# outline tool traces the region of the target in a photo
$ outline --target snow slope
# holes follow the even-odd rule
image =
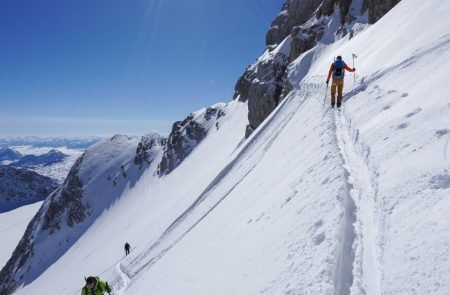
[[[231,164],[230,171],[208,190],[208,199],[187,217],[152,249],[151,260],[140,254],[122,262],[122,270],[132,278],[127,295],[148,290],[157,294],[393,294],[446,294],[450,288],[448,260],[450,245],[449,155],[450,111],[450,85],[446,83],[450,54],[450,22],[446,16],[450,11],[450,2],[404,0],[378,23],[351,40],[343,39],[329,46],[320,46],[301,56],[291,67],[295,90],[247,143]],[[358,82],[352,90],[352,76],[347,77],[345,109],[339,113],[326,109],[324,75],[335,55],[341,54],[349,61],[353,52],[358,55]],[[306,76],[297,74],[304,71],[305,60],[309,60],[311,67]]]
[[[15,247],[23,235],[25,231],[27,225],[38,210],[42,203],[43,202],[39,202],[29,205],[23,206],[14,210],[0,214],[0,267],[4,266],[11,255]]]
[[[98,217],[87,232],[59,259],[31,284],[19,290],[16,294],[45,294],[49,292],[78,294],[85,275],[97,275],[113,284],[116,294],[386,294],[447,294],[450,289],[449,253],[450,249],[450,146],[450,87],[446,73],[450,63],[450,2],[437,0],[404,0],[378,22],[350,39],[344,38],[330,44],[322,44],[303,54],[290,65],[290,81],[295,88],[246,141],[241,141],[246,122],[246,105],[234,100],[220,128],[209,134],[183,163],[169,175],[158,178],[151,166],[139,181]],[[341,54],[348,63],[353,52],[357,54],[358,79],[354,86],[351,75],[347,75],[345,105],[341,111],[331,110],[325,92],[325,75],[334,56]],[[124,258],[122,247],[127,240],[134,248],[130,256]]]

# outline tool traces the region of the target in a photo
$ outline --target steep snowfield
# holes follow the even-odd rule
[[[155,167],[150,167],[133,188],[129,189],[99,217],[84,235],[42,275],[16,294],[77,294],[83,284],[83,276],[97,275],[113,284],[116,294],[224,294],[447,294],[450,289],[449,253],[450,249],[450,134],[450,85],[447,81],[450,61],[450,2],[438,0],[404,0],[379,22],[349,40],[345,38],[328,45],[322,44],[299,57],[289,68],[294,89],[247,141],[241,141],[246,122],[246,105],[236,101],[232,102],[220,128],[211,133],[172,174],[159,178],[154,176]],[[345,104],[341,111],[331,110],[325,92],[325,75],[335,55],[341,55],[351,65],[351,53],[357,54],[358,79],[355,85],[351,74],[346,77]],[[136,249],[124,259],[123,247],[126,240]]]
[[[39,202],[29,205],[23,206],[14,210],[0,214],[0,268],[4,266],[11,255],[14,249],[24,233],[27,225],[38,210],[42,203],[43,202]]]

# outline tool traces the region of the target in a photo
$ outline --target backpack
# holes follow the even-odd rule
[[[336,60],[334,63],[333,78],[335,78],[339,79],[344,78],[344,72],[345,74],[344,67],[344,61],[342,60]]]

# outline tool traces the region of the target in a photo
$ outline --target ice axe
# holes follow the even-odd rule
[[[352,53],[353,63],[353,68],[355,68],[355,58],[357,58],[356,54]],[[356,84],[356,74],[354,71],[354,84]]]

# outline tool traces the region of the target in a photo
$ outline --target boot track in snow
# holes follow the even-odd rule
[[[334,112],[334,119],[337,144],[342,157],[345,180],[344,195],[342,199],[344,210],[340,242],[337,257],[337,266],[334,280],[335,284],[335,294],[380,294],[379,278],[379,258],[377,257],[374,221],[376,186],[359,145],[359,139],[357,130],[352,137],[350,120],[346,116],[344,109]]]

